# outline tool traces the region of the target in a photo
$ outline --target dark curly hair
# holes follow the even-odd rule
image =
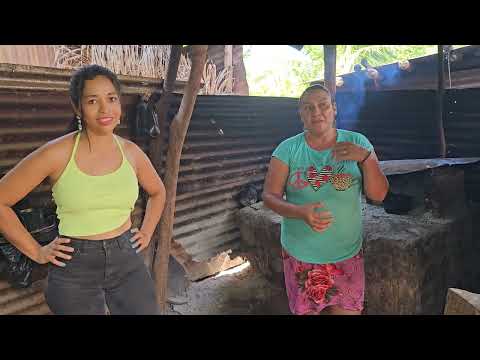
[[[112,83],[119,95],[121,94],[121,85],[116,74],[106,68],[95,64],[83,66],[75,71],[72,76],[70,81],[69,92],[71,101],[78,108],[80,108],[80,104],[86,80],[92,80],[98,76],[106,76]],[[68,127],[67,132],[71,132],[78,129],[78,121],[74,115],[73,119]],[[81,120],[83,130],[85,126],[83,118]]]

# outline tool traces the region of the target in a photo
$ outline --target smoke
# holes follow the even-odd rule
[[[351,130],[355,130],[358,126],[358,122],[361,112],[365,105],[366,97],[366,87],[382,91],[380,90],[395,86],[399,81],[403,71],[399,67],[397,63],[390,66],[385,66],[380,70],[378,79],[374,80],[369,77],[366,71],[362,71],[358,70],[351,74],[347,77],[343,77],[344,81],[344,88],[349,89],[346,91],[340,91],[336,94],[337,112],[337,127]]]
[[[394,85],[399,80],[401,72],[400,68],[396,64],[392,66],[386,66],[382,69],[381,74],[381,86],[388,87],[390,87]]]
[[[358,121],[359,114],[363,107],[365,102],[366,90],[366,83],[371,80],[366,76],[364,72],[358,72],[348,79],[348,84],[344,84],[352,91],[343,92],[339,92],[336,94],[337,114],[337,127],[345,129],[354,130]]]

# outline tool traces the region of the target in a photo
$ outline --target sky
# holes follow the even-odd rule
[[[245,52],[248,48],[249,54],[244,60],[247,73],[258,74],[270,69],[275,69],[276,71],[287,72],[286,68],[288,61],[296,59],[302,61],[307,61],[310,59],[306,55],[288,45],[244,45],[244,50]]]
[[[249,84],[251,96],[259,92],[257,90],[264,89],[260,91],[264,96],[294,96],[293,92],[288,94],[282,93],[282,87],[278,85],[283,84],[289,81],[293,82],[298,81],[290,74],[291,68],[289,61],[294,60],[298,60],[307,64],[311,61],[308,56],[288,45],[244,45],[244,62],[247,74],[247,80]],[[265,71],[271,71],[269,75],[265,75]],[[265,76],[260,79],[258,78],[261,74]]]

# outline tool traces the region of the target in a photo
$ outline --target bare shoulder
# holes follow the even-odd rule
[[[147,156],[143,150],[134,142],[132,141],[118,136],[118,137],[123,148],[126,152],[128,157],[128,155],[129,155],[137,160],[139,160]]]
[[[143,151],[137,144],[130,140],[117,136],[120,141],[122,145],[125,150],[133,155],[136,154],[140,153],[138,152],[144,153]]]
[[[145,153],[137,144],[130,140],[121,137],[117,135],[117,139],[118,138],[127,158],[137,171],[140,166],[146,162],[144,161],[149,161],[148,157]]]
[[[66,147],[73,146],[73,145],[75,141],[75,136],[79,133],[75,131],[54,139],[48,142],[44,145],[47,148],[55,150],[64,150]]]
[[[162,182],[149,158],[143,150],[134,142],[123,138],[119,138],[121,146],[124,150],[125,155],[132,165],[136,173],[139,183],[146,192],[150,195],[157,193],[163,186]]]
[[[73,132],[54,139],[48,142],[38,149],[38,151],[42,157],[45,157],[53,161],[61,161],[65,159],[69,160],[74,145],[76,132]]]

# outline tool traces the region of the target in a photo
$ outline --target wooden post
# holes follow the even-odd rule
[[[227,77],[227,82],[226,91],[230,93],[233,91],[233,45],[225,45],[224,48],[224,69],[229,72],[228,76]]]
[[[235,53],[239,55],[235,57],[234,56],[233,60],[233,88],[232,92],[238,95],[244,95],[249,96],[249,89],[247,80],[246,75],[246,71],[243,58],[243,45],[235,45],[234,48]]]
[[[192,63],[189,78],[185,88],[179,109],[170,125],[168,151],[166,159],[166,170],[164,181],[166,192],[166,202],[164,211],[159,224],[159,241],[157,251],[154,262],[154,276],[156,285],[157,297],[162,314],[166,312],[167,281],[168,279],[168,266],[172,237],[177,185],[181,153],[185,138],[193,111],[197,96],[200,89],[203,72],[207,56],[208,45],[194,45],[191,49],[191,57]]]
[[[335,100],[336,88],[336,45],[324,45],[324,77],[325,85],[328,89],[330,91],[333,102]]]
[[[437,128],[439,140],[439,153],[440,157],[445,158],[446,156],[446,145],[444,129],[443,123],[444,113],[443,109],[444,105],[444,50],[443,45],[438,45],[438,52],[437,56],[438,60],[438,80],[437,103]]]
[[[324,45],[324,81],[325,85],[330,92],[332,101],[335,103],[336,87],[336,45]],[[334,119],[333,127],[337,127],[336,119]]]
[[[161,131],[160,135],[150,141],[149,146],[149,153],[152,163],[156,170],[160,175],[162,168],[163,153],[165,146],[165,134],[162,132],[167,121],[167,116],[171,101],[173,92],[175,85],[181,53],[181,45],[171,45],[169,60],[167,67],[167,72],[163,84],[163,92],[161,97],[157,104],[155,104],[158,116],[159,127]],[[146,250],[145,260],[146,264],[153,274],[153,266],[155,254],[159,240],[159,226],[157,225],[149,245]]]

